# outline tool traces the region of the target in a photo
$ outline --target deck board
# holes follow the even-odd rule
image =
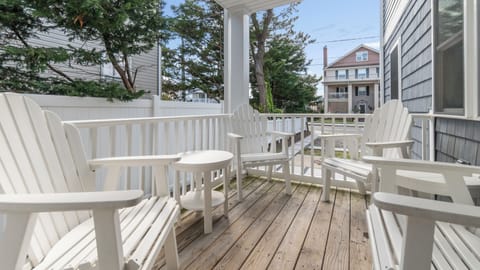
[[[270,227],[260,240],[254,249],[244,263],[241,269],[266,269],[268,266],[283,238],[294,219],[308,192],[308,186],[298,186],[281,214],[279,214]]]
[[[296,269],[320,269],[322,265],[328,236],[334,203],[336,195],[336,190],[331,190],[330,199],[331,197],[332,202],[319,202],[310,228],[308,232],[296,265]]]
[[[286,195],[283,182],[273,181],[269,182],[262,178],[247,177],[244,185],[245,199],[238,203],[234,186],[230,185],[229,200],[229,218],[223,217],[223,207],[214,208],[214,219],[213,232],[207,235],[203,234],[203,219],[201,213],[185,211],[177,227],[177,241],[181,266],[182,269],[323,269],[371,269],[370,249],[365,219],[365,211],[368,197],[344,190],[332,190],[331,203],[320,202],[321,188],[311,185],[293,185],[293,192],[291,196]],[[163,253],[157,260],[155,269],[164,269]]]
[[[365,249],[365,247],[369,245],[367,236],[365,232],[368,232],[365,210],[366,212],[365,199],[360,194],[351,193],[351,209],[357,209],[361,211],[351,211],[350,224],[351,222],[350,231],[350,265],[354,265],[360,267],[361,269],[365,269],[371,266],[370,250],[369,248]]]
[[[271,203],[265,210],[265,214],[256,220],[234,245],[223,257],[217,264],[214,269],[239,269],[251,252],[255,247],[266,231],[270,226],[274,220],[283,209],[290,198],[289,196],[283,193],[279,193],[279,198]],[[296,185],[293,189],[294,193],[296,189]]]
[[[321,189],[314,187],[310,187],[307,195],[303,203],[298,212],[294,221],[291,225],[269,266],[268,269],[294,269],[298,257],[312,220],[321,194]]]
[[[349,269],[349,245],[350,223],[350,196],[349,192],[337,191],[334,204],[334,208],[332,218],[330,222],[330,228],[323,263],[323,269]]]

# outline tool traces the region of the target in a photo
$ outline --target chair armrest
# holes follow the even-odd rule
[[[90,192],[47,193],[35,194],[4,194],[0,195],[0,211],[11,212],[30,212],[28,213],[41,212],[69,211],[103,209],[116,209],[134,206],[140,202],[143,198],[143,191],[139,190],[130,190],[126,191],[112,191]]]
[[[331,138],[335,139],[348,138],[355,138],[360,139],[362,136],[362,134],[352,134],[348,133],[338,134],[324,134],[314,133],[315,136],[313,137],[318,138],[327,139]]]
[[[466,175],[477,174],[480,172],[480,167],[477,166],[465,165],[455,163],[437,162],[421,160],[403,159],[389,159],[381,157],[373,156],[366,156],[362,158],[365,162],[377,165],[379,167],[393,167],[400,170],[418,171],[440,173],[444,171],[459,173]]]
[[[232,139],[239,140],[239,139],[243,139],[243,136],[233,133],[226,133],[228,134],[226,135]]]
[[[373,203],[378,207],[385,210],[409,216],[434,220],[464,225],[467,226],[475,226],[480,227],[480,208],[476,206],[431,200],[383,192],[378,192],[373,194]]]
[[[102,158],[90,160],[88,162],[91,168],[108,167],[115,166],[125,167],[148,166],[157,166],[166,165],[180,160],[182,156],[178,155],[149,155],[145,156],[130,156],[120,157]]]
[[[391,148],[406,147],[410,147],[413,145],[414,141],[410,140],[406,140],[404,141],[400,141],[380,142],[371,142],[365,143],[366,146],[372,148],[379,148],[384,149]]]
[[[296,134],[287,132],[275,131],[266,131],[267,134],[275,135],[279,136],[286,137],[294,136]]]
[[[384,149],[395,148],[400,148],[402,151],[402,156],[406,159],[409,155],[408,149],[412,147],[414,142],[414,141],[410,140],[406,140],[404,141],[400,141],[380,142],[371,142],[365,143],[365,147],[366,146],[372,149],[374,154],[377,156],[381,156]]]

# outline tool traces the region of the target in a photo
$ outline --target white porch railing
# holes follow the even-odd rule
[[[87,156],[90,158],[112,156],[166,154],[174,154],[188,151],[214,149],[232,150],[226,135],[228,131],[230,115],[224,114],[212,115],[142,118],[107,120],[72,121],[81,131]],[[364,119],[370,115],[364,114],[262,114],[269,118],[269,129],[296,133],[296,140],[290,147],[291,154],[296,157],[292,160],[292,177],[294,181],[317,184],[323,184],[321,173],[321,151],[320,142],[310,135],[317,132],[328,133],[362,133],[364,125]],[[433,118],[429,115],[415,114],[414,118],[416,123],[420,123],[422,134],[421,145],[423,158],[433,157],[433,144],[428,143],[434,140],[429,131],[433,131]],[[147,169],[130,169],[124,172],[124,179],[134,179],[126,186],[143,188],[148,191],[150,187],[150,182],[142,183],[138,180],[145,176],[149,179],[152,173]],[[340,187],[356,189],[355,182],[338,175],[333,184]],[[346,150],[341,147],[337,149],[337,154],[346,156]],[[265,173],[264,167],[256,170],[251,170],[252,173]],[[275,150],[276,144],[272,144]]]
[[[296,157],[291,160],[292,174],[292,180],[300,182],[318,184],[323,184],[321,173],[321,150],[320,141],[313,138],[312,134],[320,132],[324,134],[327,133],[331,134],[338,133],[361,133],[363,130],[365,118],[371,116],[368,114],[263,114],[271,119],[272,129],[287,132],[292,132],[296,134],[296,142],[290,146],[289,152]],[[348,179],[336,177],[333,184],[341,187],[356,189],[356,184]],[[346,157],[346,149],[342,148],[338,149]],[[261,169],[254,172],[263,172]],[[277,171],[274,170],[274,176]]]
[[[190,151],[213,149],[228,149],[229,145],[226,136],[229,115],[220,114],[215,115],[139,118],[103,120],[69,121],[80,129],[86,152],[87,158],[96,158],[112,156],[152,155],[175,154]],[[120,185],[132,188],[140,188],[150,192],[152,176],[151,170],[147,168],[131,168],[124,171]],[[104,178],[104,171],[99,171],[97,184],[99,188],[104,184],[99,180]],[[138,179],[150,179],[144,182]]]

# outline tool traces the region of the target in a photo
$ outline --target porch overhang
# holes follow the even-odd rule
[[[280,6],[292,3],[298,2],[301,0],[267,0],[263,1],[253,0],[216,0],[217,3],[221,5],[224,9],[228,9],[230,12],[239,13],[250,14],[259,11],[271,9]]]

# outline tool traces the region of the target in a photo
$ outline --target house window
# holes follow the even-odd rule
[[[390,54],[390,98],[393,99],[398,99],[399,87],[399,75],[398,70],[399,72],[398,65],[398,44]]]
[[[361,86],[357,88],[357,93],[356,93],[357,95],[355,96],[369,96],[369,91],[368,86]]]
[[[368,51],[358,51],[360,52],[356,52],[356,61],[359,62],[368,61]]]
[[[348,91],[347,87],[337,87],[336,90],[337,93],[344,93],[348,92]]]
[[[361,68],[363,69],[357,69],[357,78],[359,79],[363,79],[368,78],[368,70],[365,68]]]
[[[437,0],[435,8],[435,24],[434,22],[435,35],[435,111],[440,112],[463,115],[465,110],[464,101],[464,42],[463,27],[464,15],[463,0]]]
[[[337,79],[347,79],[347,71],[345,70],[337,70]]]

